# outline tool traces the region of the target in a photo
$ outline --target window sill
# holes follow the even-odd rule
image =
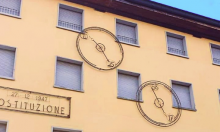
[[[140,49],[140,45],[136,44],[128,43],[121,41],[119,41],[120,43],[132,46],[139,47]]]
[[[187,56],[185,56],[173,53],[167,52],[167,54],[176,56],[188,59],[190,58]]]
[[[1,15],[3,15],[16,18],[21,19],[21,17],[19,16],[9,14],[0,12]]]
[[[0,76],[0,79],[5,79],[14,81],[16,79],[12,77],[10,77]]]
[[[220,66],[220,64],[212,62],[214,63],[211,64],[218,66]]]
[[[192,111],[196,112],[197,110],[196,109],[188,108],[181,107],[180,109],[185,110]],[[178,107],[176,106],[174,106],[172,107],[178,109]]]
[[[54,88],[56,88],[66,90],[79,92],[84,93],[84,91],[82,90],[76,90],[63,87],[55,85],[54,84]]]
[[[67,28],[59,26],[55,26],[58,28],[70,31],[78,33],[82,32],[78,30],[74,30]]]
[[[119,99],[131,101],[138,102],[137,100],[131,99],[126,98],[118,96],[117,98]],[[141,100],[139,102],[143,103],[145,101]]]

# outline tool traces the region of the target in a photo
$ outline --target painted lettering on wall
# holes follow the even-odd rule
[[[62,117],[70,118],[70,103],[71,99],[70,97],[66,97],[54,95],[47,94],[34,92],[30,91],[18,90],[18,89],[3,87],[0,86],[0,109],[10,110],[23,112],[27,112],[31,113],[48,115]]]

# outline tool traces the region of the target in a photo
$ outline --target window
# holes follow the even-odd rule
[[[117,38],[118,38],[120,42],[134,45],[138,45],[137,36],[137,24],[121,20],[117,19],[116,20],[116,32]]]
[[[218,90],[219,98],[219,103],[220,101],[220,89]]]
[[[129,71],[118,70],[118,98],[126,99],[131,100],[137,100],[136,96],[137,92],[138,89],[141,82],[140,74],[139,73],[127,72]]]
[[[182,109],[184,109],[195,110],[195,106],[193,94],[192,85],[190,83],[186,83],[177,81],[172,81],[172,88],[175,92],[180,100]],[[174,98],[173,96],[173,106],[176,107],[177,107],[177,104],[175,99]]]
[[[68,129],[64,128],[60,128],[56,127],[58,128],[53,127],[52,130],[54,132],[83,132],[80,130]],[[0,130],[0,132],[1,132],[1,131]]]
[[[15,51],[16,49],[11,47],[0,45],[0,78],[2,78],[13,79],[14,77],[14,71],[15,55]]]
[[[59,6],[59,10],[58,27],[59,27],[71,30],[80,32],[80,30],[81,32],[83,28],[82,24],[83,25],[82,23],[83,19],[82,21],[83,17],[82,19],[83,10],[81,9],[76,8],[60,4]]]
[[[168,53],[179,56],[187,57],[188,56],[186,46],[185,37],[183,36],[177,35],[172,33],[168,33],[167,31],[166,35],[167,33],[167,47]]]
[[[4,122],[0,121],[0,132],[6,132],[7,128],[7,122]]]
[[[55,87],[68,89],[71,90],[79,91],[83,91],[82,88],[82,62],[79,62],[74,60],[64,59],[66,58],[57,57],[56,68],[56,74]]]
[[[220,65],[220,45],[217,45],[211,44],[211,50],[212,54],[213,64],[215,64]]]
[[[21,4],[21,0],[1,0],[0,5],[0,13],[12,16],[20,16],[20,10]]]

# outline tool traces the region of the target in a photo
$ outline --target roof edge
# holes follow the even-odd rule
[[[148,0],[124,0],[129,2],[131,3],[147,7],[161,11],[165,12],[182,17],[193,20],[199,22],[207,24],[213,26],[220,27],[220,21],[210,18],[200,15],[183,10],[169,6],[155,2]]]

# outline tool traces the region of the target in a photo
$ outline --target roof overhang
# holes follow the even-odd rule
[[[146,0],[65,0],[71,2],[72,2],[86,6],[91,7],[99,11],[104,12],[108,12],[119,15],[142,21],[153,24],[168,28],[179,31],[191,34],[196,37],[201,38],[205,38],[213,40],[218,41],[220,42],[220,21],[219,21],[209,18],[192,13],[182,10],[161,4],[154,2]]]

